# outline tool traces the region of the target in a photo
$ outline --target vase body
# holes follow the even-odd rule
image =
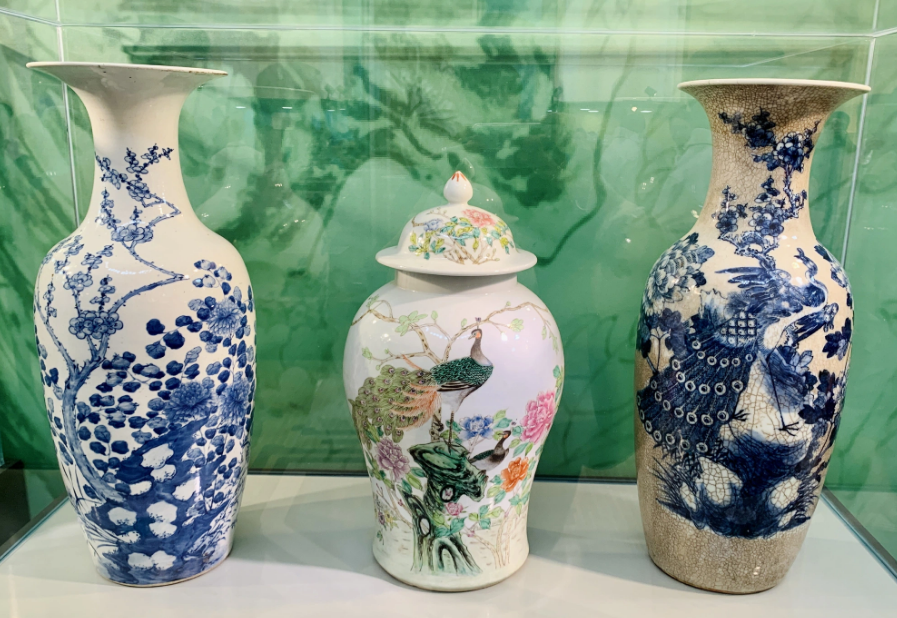
[[[34,303],[36,335],[49,421],[68,494],[83,526],[96,568],[113,582],[136,586],[164,585],[200,575],[220,563],[229,552],[246,470],[255,384],[255,311],[247,270],[235,248],[201,224],[189,204],[180,171],[177,138],[178,117],[184,100],[195,87],[223,72],[176,68],[40,62],[34,67],[63,79],[83,100],[91,117],[96,153],[96,168],[92,197],[86,217],[73,234],[56,245],[44,259],[37,280]]]
[[[854,305],[845,273],[833,255],[817,242],[809,220],[807,189],[813,150],[827,115],[844,101],[867,90],[864,86],[826,82],[744,83],[713,81],[684,84],[681,88],[698,99],[708,113],[713,139],[713,168],[706,204],[693,229],[658,259],[649,278],[641,307],[636,356],[636,457],[641,514],[649,552],[656,565],[675,578],[696,587],[731,593],[750,593],[773,587],[782,579],[799,551],[820,493],[839,422],[847,376]]]
[[[492,585],[512,575],[528,557],[526,522],[530,491],[542,448],[559,402],[563,381],[563,355],[556,324],[542,302],[511,275],[488,277],[439,276],[397,272],[396,281],[383,286],[362,305],[349,332],[344,359],[344,383],[372,483],[377,529],[372,552],[386,571],[403,582],[431,590],[469,590]],[[450,391],[441,391],[434,407],[416,406],[408,398],[432,396],[425,385],[414,391],[438,365],[472,356],[476,344],[493,369],[481,387],[458,403]]]

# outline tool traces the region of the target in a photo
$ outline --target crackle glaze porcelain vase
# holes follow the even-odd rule
[[[230,549],[246,468],[255,384],[253,295],[246,269],[236,249],[204,226],[191,209],[180,172],[177,121],[185,99],[198,85],[226,73],[208,70],[157,66],[74,63],[34,63],[27,65],[60,78],[80,96],[90,115],[96,152],[93,193],[85,219],[73,233],[50,250],[40,268],[34,298],[35,331],[49,423],[68,494],[82,525],[99,574],[117,583],[135,586],[163,585],[201,575],[225,559]]]
[[[814,149],[827,116],[842,103],[869,90],[863,85],[802,80],[713,80],[679,85],[705,107],[712,132],[713,162],[710,186],[704,207],[694,227],[659,258],[651,272],[643,298],[637,337],[635,389],[638,486],[642,519],[651,559],[669,575],[695,587],[731,593],[750,593],[773,587],[783,578],[799,551],[818,500],[837,430],[846,384],[852,332],[853,303],[846,275],[833,255],[817,241],[811,228],[807,189]]]
[[[377,531],[372,550],[379,564],[396,579],[425,589],[455,591],[483,588],[505,579],[522,566],[528,554],[526,519],[535,470],[559,403],[564,379],[563,353],[557,325],[542,300],[518,282],[516,273],[535,265],[535,256],[518,248],[507,225],[496,215],[468,204],[473,194],[470,182],[458,171],[446,184],[444,194],[449,204],[419,213],[404,228],[398,246],[378,252],[377,261],[396,270],[395,279],[372,294],[357,313],[349,331],[344,360],[344,382],[352,417],[361,442],[373,490]]]

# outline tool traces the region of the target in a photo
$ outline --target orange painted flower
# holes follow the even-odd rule
[[[511,461],[506,469],[501,472],[501,476],[503,480],[502,489],[506,492],[513,490],[525,477],[528,471],[529,461],[522,457],[520,457]]]

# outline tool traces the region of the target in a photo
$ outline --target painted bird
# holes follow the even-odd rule
[[[801,377],[786,354],[796,354],[798,343],[826,326],[838,306],[826,306],[827,290],[815,277],[817,266],[798,248],[796,258],[807,266],[806,284],[794,286],[789,273],[761,262],[761,266],[731,268],[720,272],[733,275],[730,280],[740,291],[731,294],[725,306],[709,304],[691,319],[680,343],[674,344],[674,353],[669,366],[652,376],[647,386],[638,392],[637,399],[641,423],[659,447],[670,454],[678,453],[689,459],[711,454],[721,447],[720,428],[745,414],[738,406],[754,363],[761,362],[763,371],[776,392],[775,397],[782,408],[795,405],[803,396]],[[797,320],[785,329],[783,344],[768,350],[763,343],[767,328],[805,309],[822,307]],[[782,419],[781,431],[792,430]]]
[[[815,483],[805,482],[816,474],[808,440],[789,440],[799,432],[801,422],[788,423],[786,419],[799,417],[808,388],[806,365],[812,358],[811,350],[800,350],[800,343],[820,330],[830,330],[838,308],[836,303],[827,304],[828,293],[824,284],[814,278],[818,271],[815,263],[798,248],[795,258],[806,266],[805,277],[798,278],[776,267],[771,258],[761,259],[759,267],[739,267],[722,270],[739,289],[724,298],[709,297],[697,314],[684,323],[671,346],[673,353],[668,366],[652,375],[647,385],[636,394],[640,422],[658,450],[656,474],[663,491],[660,502],[678,514],[721,535],[751,538],[770,535],[807,519],[806,512],[814,503]],[[786,510],[772,498],[775,486],[789,478],[801,481]],[[769,329],[790,319],[771,348],[766,338]],[[775,418],[774,433],[762,430],[764,416]],[[825,427],[809,432],[809,440],[819,440]]]
[[[468,338],[474,340],[469,356],[436,365],[427,370],[412,365],[414,369],[396,368],[390,365],[384,365],[379,376],[368,378],[361,387],[355,400],[349,400],[357,430],[365,444],[369,445],[371,440],[369,433],[379,427],[396,442],[400,441],[404,430],[410,427],[420,427],[446,408],[450,413],[449,429],[451,435],[454,425],[454,416],[463,401],[472,393],[484,385],[493,373],[494,367],[482,350],[483,331],[477,326]],[[453,441],[450,435],[449,444]]]
[[[503,443],[513,434],[511,430],[505,430],[502,434],[501,438],[496,444],[494,448],[482,452],[469,458],[470,463],[479,470],[486,471],[493,469],[502,463],[508,454],[508,450]]]

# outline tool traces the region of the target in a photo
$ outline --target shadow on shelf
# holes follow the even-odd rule
[[[343,570],[380,579],[405,589],[415,589],[395,580],[382,569],[373,557],[371,545],[374,536],[371,498],[366,484],[361,487],[367,493],[361,494],[356,487],[342,487],[244,506],[240,511],[231,559],[288,564]]]
[[[392,578],[375,561],[370,547],[375,535],[372,502],[367,484],[356,483],[281,497],[271,496],[259,503],[246,505],[241,509],[231,559],[268,563],[272,562],[346,571],[379,579],[405,589],[415,589]],[[534,487],[529,517],[530,562],[543,560],[620,579],[703,595],[708,593],[689,587],[674,580],[654,566],[648,555],[640,528],[631,524],[639,519],[637,495],[631,491],[616,491],[598,492],[565,482],[537,482]],[[527,570],[526,565],[511,580]],[[600,528],[595,525],[596,520],[604,523]]]
[[[649,556],[640,525],[634,527],[632,522],[640,522],[640,513],[636,491],[612,491],[616,484],[608,486],[608,492],[596,492],[579,485],[571,492],[569,483],[534,483],[533,498],[530,502],[528,533],[530,545],[530,558],[542,559],[616,578],[653,586],[705,595],[710,593],[690,587],[671,578],[654,565]]]

